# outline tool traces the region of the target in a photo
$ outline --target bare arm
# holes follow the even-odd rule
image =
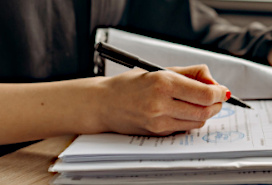
[[[59,82],[38,83],[26,84],[0,84],[0,121],[1,125],[0,134],[0,144],[5,144],[40,139],[60,135],[73,133],[80,134],[91,134],[105,132],[115,132],[125,134],[156,135],[166,135],[176,131],[187,130],[203,126],[206,120],[217,113],[221,108],[221,102],[226,101],[228,89],[226,87],[218,85],[212,78],[206,66],[195,66],[184,68],[179,67],[171,69],[183,75],[171,72],[164,71],[154,72],[147,72],[137,69],[121,74],[115,77],[100,77],[71,80]]]
[[[1,103],[0,112],[1,131],[0,136],[0,143],[2,144],[26,141],[45,138],[60,135],[80,132],[80,124],[85,115],[82,115],[88,111],[92,114],[92,112],[95,108],[95,100],[96,94],[99,88],[99,84],[102,78],[94,78],[90,79],[83,79],[58,82],[42,83],[20,84],[0,84],[0,99]],[[93,129],[89,132],[99,132],[100,128],[95,126],[96,120],[92,120],[94,117],[88,117],[92,123]]]

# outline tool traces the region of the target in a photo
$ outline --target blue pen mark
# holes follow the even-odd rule
[[[193,145],[194,141],[194,135],[185,135],[184,137],[180,138],[179,144],[182,145],[188,146],[189,145]]]
[[[210,133],[202,137],[203,140],[210,143],[222,143],[233,142],[243,139],[245,135],[243,133],[235,131],[230,131],[226,132],[218,132]]]
[[[231,116],[232,115],[236,112],[235,111],[229,108],[222,108],[220,112],[211,118],[212,119],[218,119]]]

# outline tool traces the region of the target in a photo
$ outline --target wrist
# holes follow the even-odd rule
[[[77,134],[94,134],[108,131],[107,130],[102,120],[103,116],[103,110],[106,104],[102,102],[105,98],[105,94],[107,91],[104,83],[107,77],[93,77],[95,78],[90,78],[75,80],[73,80],[74,85],[72,98],[75,97],[73,108],[74,113],[72,118],[69,122],[69,126],[70,132]]]

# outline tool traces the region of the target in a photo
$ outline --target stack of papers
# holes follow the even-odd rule
[[[272,183],[272,101],[246,101],[254,110],[250,109],[246,109],[225,103],[220,113],[207,121],[204,127],[175,135],[164,137],[155,137],[131,136],[108,133],[95,135],[81,135],[59,156],[59,160],[49,168],[49,172],[56,172],[59,174],[52,182],[52,184],[155,184],[228,184]]]

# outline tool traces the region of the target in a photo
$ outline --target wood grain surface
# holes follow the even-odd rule
[[[0,184],[3,185],[33,185],[31,184],[40,185],[49,184],[54,175],[53,173],[49,173],[48,170],[49,166],[54,163],[58,156],[73,140],[77,136],[73,136],[69,135],[71,136],[66,136],[50,138],[39,142],[29,146],[16,151],[10,154],[0,157]]]

